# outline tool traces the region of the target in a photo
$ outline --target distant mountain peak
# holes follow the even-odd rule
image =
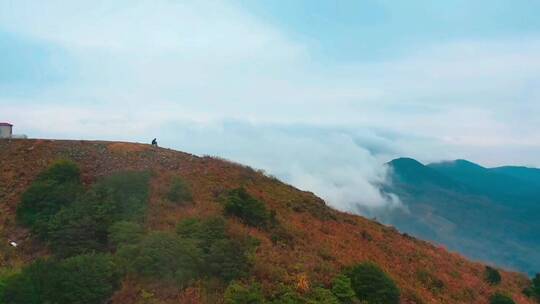
[[[424,165],[415,159],[407,157],[402,157],[391,160],[388,164],[389,164],[393,166],[410,165],[420,166],[423,167]]]
[[[486,168],[476,163],[463,159],[458,159],[454,160],[444,161],[428,164],[429,167],[453,167],[467,169],[467,168],[472,169],[486,169]]]

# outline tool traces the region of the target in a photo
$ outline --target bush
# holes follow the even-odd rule
[[[185,203],[192,202],[193,199],[190,188],[188,186],[181,178],[177,177],[173,179],[168,192],[167,195],[168,200],[175,203]]]
[[[332,287],[332,291],[334,295],[338,298],[341,303],[346,304],[350,304],[354,302],[356,298],[354,290],[352,289],[351,282],[350,278],[344,275],[338,275],[333,281]]]
[[[306,299],[300,295],[295,291],[289,288],[286,289],[281,291],[280,294],[276,295],[272,301],[269,302],[272,304],[304,304],[306,303]]]
[[[324,288],[318,287],[313,290],[309,296],[309,298],[307,302],[310,304],[340,304],[340,302],[338,298],[329,290]]]
[[[181,237],[193,240],[205,253],[208,253],[212,244],[219,240],[228,239],[227,230],[227,223],[223,217],[211,217],[203,220],[196,218],[188,218],[183,220],[178,223],[176,230]]]
[[[136,221],[143,220],[146,213],[147,204],[149,195],[149,182],[150,174],[147,172],[127,171],[125,172],[120,172],[104,178],[93,186],[94,192],[98,193],[112,204],[112,214],[110,215],[112,222],[121,220]]]
[[[28,227],[41,238],[46,237],[47,225],[50,220],[62,207],[67,206],[74,202],[83,191],[83,187],[81,183],[79,169],[75,163],[63,160],[56,162],[46,170],[41,173],[37,178],[23,194],[21,201],[17,208],[16,215],[19,222]]]
[[[105,193],[96,193],[92,189],[74,204],[63,209],[51,219],[48,228],[48,239],[50,247],[57,257],[66,257],[98,251],[102,251],[107,249],[108,234],[109,228],[113,223],[112,215],[114,207],[109,198],[107,198]]]
[[[227,288],[224,295],[224,304],[261,304],[265,303],[264,297],[258,284],[254,284],[247,286],[237,282],[232,282]]]
[[[173,233],[161,232],[153,232],[145,237],[138,245],[127,245],[120,247],[117,253],[121,263],[125,266],[127,272],[135,273],[148,278],[175,281],[180,284],[187,284],[200,276],[202,261],[202,253],[195,243],[189,240],[181,238]]]
[[[214,276],[226,281],[240,278],[246,275],[251,265],[249,258],[249,252],[252,247],[249,239],[243,240],[239,240],[231,239],[228,235],[226,221],[221,217],[213,217],[208,219],[203,220],[191,218],[182,220],[177,227],[177,233],[182,237],[193,241],[202,252],[204,261],[204,273],[210,276]]]
[[[531,286],[527,288],[523,291],[526,296],[536,298],[539,302],[540,300],[540,273],[536,274],[535,278],[533,278]]]
[[[88,304],[95,303],[104,303],[113,293],[119,286],[119,276],[115,265],[112,259],[109,255],[100,254],[82,255],[73,257],[60,262],[58,272],[58,277],[54,280],[58,281],[52,294],[51,302],[62,304],[75,303],[84,303]]]
[[[68,304],[72,303],[93,304],[102,303],[109,298],[117,287],[119,282],[115,266],[108,255],[85,255],[70,258],[60,262],[48,260],[38,260],[27,267],[20,273],[11,277],[6,283],[3,300],[7,304],[30,304],[47,303]]]
[[[54,253],[58,256],[65,257],[97,251],[102,251],[108,248],[108,240],[110,227],[116,222],[125,220],[130,221],[142,220],[146,209],[148,197],[148,174],[139,172],[130,172],[126,173],[119,173],[99,181],[76,202],[64,208],[51,219],[48,226],[48,240]]]
[[[139,224],[135,222],[125,221],[120,221],[113,224],[109,229],[109,235],[108,239],[110,244],[116,247],[126,244],[135,244],[141,241],[141,240],[144,235],[144,228]]]
[[[515,304],[515,303],[512,298],[506,295],[499,293],[495,293],[490,299],[490,304]]]
[[[486,282],[492,285],[498,285],[501,281],[501,276],[498,270],[489,266],[486,266],[485,268],[484,277]]]
[[[230,191],[225,203],[224,208],[227,215],[239,217],[246,224],[254,227],[267,228],[270,219],[270,215],[264,203],[254,198],[243,188],[238,188]]]
[[[367,262],[354,267],[348,272],[348,275],[351,280],[351,285],[356,294],[357,298],[361,301],[366,301],[371,304],[399,304],[400,292],[394,281],[375,264]]]
[[[54,285],[54,279],[57,278],[55,264],[46,260],[38,260],[25,268],[19,273],[10,277],[6,280],[3,295],[3,301],[7,304],[37,304],[46,303],[51,297],[50,293]]]

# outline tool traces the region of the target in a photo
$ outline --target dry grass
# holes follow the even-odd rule
[[[375,261],[396,280],[403,293],[402,303],[488,303],[489,296],[499,289],[512,294],[516,303],[527,304],[532,302],[520,293],[528,281],[522,274],[502,271],[503,283],[494,288],[483,281],[484,264],[469,261],[440,247],[403,235],[394,229],[361,217],[334,211],[321,204],[321,200],[310,193],[301,191],[246,167],[222,160],[208,157],[201,158],[185,153],[138,144],[77,141],[16,140],[18,141],[0,141],[0,229],[2,236],[16,239],[22,244],[18,250],[0,258],[4,265],[20,265],[47,253],[46,247],[30,239],[27,232],[14,224],[14,213],[21,194],[41,170],[58,158],[70,159],[80,164],[85,183],[89,184],[101,177],[120,170],[152,170],[150,206],[146,224],[149,229],[170,230],[184,217],[197,216],[205,217],[222,213],[220,195],[231,189],[242,186],[252,195],[264,201],[270,209],[275,210],[282,226],[293,238],[293,245],[274,244],[269,233],[245,226],[231,219],[232,234],[255,236],[262,242],[256,253],[253,274],[269,294],[275,291],[280,283],[300,289],[321,284],[328,286],[334,276],[347,266],[364,261]],[[219,303],[219,289],[200,284],[185,290],[130,278],[125,280],[122,287],[113,298],[113,303]],[[183,178],[191,187],[194,201],[193,205],[181,206],[168,202],[165,195],[172,179],[177,176]],[[436,288],[418,278],[420,272],[438,284]]]

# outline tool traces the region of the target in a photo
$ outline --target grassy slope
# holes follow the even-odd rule
[[[122,143],[75,141],[21,140],[12,141],[0,140],[0,232],[1,236],[0,257],[1,266],[27,263],[37,256],[47,255],[46,248],[30,239],[26,231],[15,225],[14,214],[21,195],[38,173],[56,159],[65,158],[73,160],[81,166],[84,181],[88,185],[98,178],[118,170],[135,169],[150,169],[155,173],[151,182],[151,197],[147,225],[149,229],[172,230],[180,218],[193,215],[206,216],[221,213],[219,195],[233,187],[244,186],[254,196],[265,201],[277,214],[284,227],[294,236],[294,248],[273,245],[268,234],[231,220],[234,233],[248,233],[260,239],[262,244],[257,251],[253,274],[267,290],[275,289],[278,281],[293,287],[305,278],[312,282],[329,283],[331,279],[342,267],[367,260],[375,261],[396,280],[403,293],[402,303],[487,303],[490,295],[497,289],[509,290],[517,303],[533,303],[520,294],[527,280],[521,274],[502,272],[503,284],[493,288],[483,281],[483,264],[468,261],[457,254],[399,233],[395,230],[364,218],[334,211],[322,206],[322,201],[311,193],[301,191],[243,166],[210,157],[201,158],[189,154],[165,149],[154,149],[147,145]],[[172,287],[144,283],[135,278],[128,278],[113,298],[113,303],[135,303],[150,292],[164,303],[176,303],[183,299],[191,299],[192,303],[214,303],[219,297],[195,287],[182,292]],[[165,201],[164,197],[172,176],[180,176],[189,182],[193,190],[195,205],[190,207],[173,206]],[[444,289],[435,289],[418,279],[420,273],[428,273],[444,282]],[[22,245],[15,250],[5,247],[6,238],[16,239]]]

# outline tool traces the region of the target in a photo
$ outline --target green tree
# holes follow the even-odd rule
[[[346,304],[352,304],[356,298],[354,290],[352,289],[351,282],[350,278],[344,275],[338,275],[333,281],[332,287],[332,291],[337,298],[338,298],[341,303]]]
[[[88,304],[95,304],[102,303],[109,298],[118,286],[119,281],[115,266],[109,255],[84,255],[74,257],[58,262],[50,260],[38,260],[25,268],[18,274],[11,277],[6,283],[3,297],[6,304],[36,304],[46,303],[69,304],[73,303]]]
[[[340,302],[338,298],[329,290],[324,288],[319,287],[314,289],[313,290],[309,296],[309,298],[307,302],[309,304],[340,304]]]
[[[374,263],[366,262],[368,263],[363,263],[352,268],[348,273],[349,279],[350,277],[352,287],[356,294],[357,298],[361,301],[366,301],[371,304],[399,304],[400,292],[393,280]]]
[[[21,201],[17,208],[16,214],[18,222],[28,227],[37,235],[42,238],[46,237],[47,231],[47,226],[50,220],[62,207],[67,206],[76,201],[77,197],[83,192],[83,188],[80,178],[80,171],[77,165],[71,161],[61,160],[54,163],[47,169],[40,174],[37,178],[23,194]]]
[[[180,204],[188,203],[193,201],[193,199],[190,188],[185,182],[185,181],[178,177],[175,177],[172,181],[170,188],[167,194],[167,198],[172,202]]]
[[[144,277],[155,279],[173,280],[181,284],[186,284],[200,276],[200,272],[202,261],[202,254],[193,241],[181,238],[173,233],[163,232],[154,232],[147,235],[138,245],[127,245],[120,247],[117,253],[121,264],[125,266],[128,272],[136,273]]]
[[[3,299],[6,304],[38,304],[45,303],[50,297],[50,291],[54,283],[55,278],[57,277],[55,264],[47,260],[36,260],[36,261],[23,269],[20,273],[11,276],[6,280],[3,295]]]
[[[485,268],[484,275],[485,281],[492,285],[498,285],[501,281],[501,276],[498,270],[489,266],[486,266]]]
[[[248,272],[251,264],[248,258],[246,245],[238,241],[226,239],[222,239],[217,241],[211,245],[209,252],[205,256],[205,260],[206,270],[209,275],[216,276],[226,281],[240,278],[245,276]]]
[[[177,233],[183,238],[192,240],[202,252],[204,261],[203,272],[208,275],[218,277],[224,281],[228,281],[242,277],[247,273],[251,264],[249,258],[250,249],[255,245],[250,242],[250,239],[238,240],[230,238],[227,232],[227,225],[225,220],[221,217],[212,217],[204,220],[192,218],[182,220],[177,226]]]
[[[523,291],[526,296],[536,298],[539,302],[540,300],[540,273],[539,273],[537,274],[536,274],[535,278],[533,278],[531,282],[531,286],[527,288]]]
[[[232,282],[227,288],[224,295],[224,304],[261,304],[265,303],[264,297],[258,284],[252,284],[247,286],[242,284],[238,282]]]
[[[112,258],[108,255],[104,254],[91,254],[72,257],[60,262],[57,271],[58,277],[54,279],[56,281],[55,288],[51,293],[50,303],[67,304],[75,303],[86,304],[93,304],[104,303],[113,293],[119,286],[119,277],[118,272]]]
[[[117,221],[138,221],[143,219],[148,199],[148,174],[143,172],[123,172],[105,178],[97,183],[74,203],[62,209],[49,221],[48,230],[48,240],[54,253],[60,257],[65,257],[92,252],[105,250],[108,246],[108,242],[110,227]]]
[[[114,207],[109,197],[103,192],[99,192],[92,189],[74,204],[63,209],[51,219],[48,228],[48,239],[50,247],[57,257],[65,257],[105,250],[107,246],[109,226],[113,224],[112,214],[114,211]]]
[[[188,218],[183,220],[178,223],[176,230],[179,235],[184,238],[193,240],[205,253],[208,253],[212,244],[219,240],[228,239],[227,230],[227,225],[226,220],[222,217],[211,217],[206,219]]]
[[[512,298],[506,295],[499,293],[495,293],[490,299],[490,304],[515,304],[515,303]]]
[[[135,244],[141,241],[143,237],[145,232],[143,227],[139,223],[127,221],[120,221],[113,224],[109,229],[109,235],[108,239],[110,244],[117,247],[124,244]]]
[[[243,187],[230,191],[224,205],[225,213],[230,216],[235,216],[239,218],[248,225],[263,228],[267,228],[270,220],[270,215],[264,203],[251,196]]]

